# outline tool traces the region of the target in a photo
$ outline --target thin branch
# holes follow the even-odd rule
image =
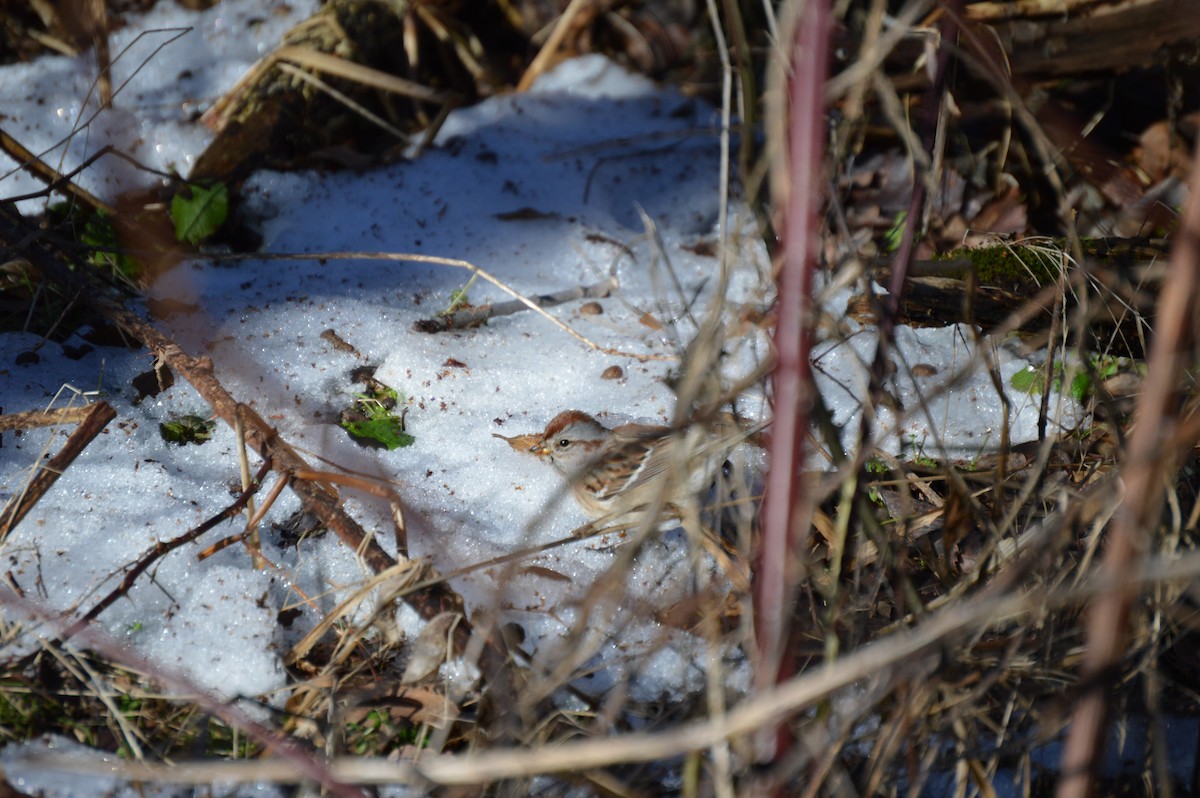
[[[13,430],[20,430],[64,424],[76,424],[81,422],[92,412],[92,406],[79,406],[53,409],[42,411],[31,411],[4,415],[0,415],[0,433]]]
[[[46,187],[38,192],[16,197],[7,198],[6,201],[15,202],[36,197],[44,196],[59,189],[93,211],[103,212],[111,216],[117,215],[115,209],[75,183],[71,178],[88,167],[102,156],[112,151],[111,145],[102,148],[69,173],[64,174],[48,164],[6,132],[0,129],[0,149],[6,153],[31,175],[47,184]]]
[[[258,490],[270,469],[271,463],[268,458],[262,465],[249,484],[236,500],[219,513],[187,532],[171,540],[158,542],[127,570],[120,584],[96,604],[73,625],[63,633],[63,639],[69,638],[97,618],[101,613],[132,588],[138,577],[154,563],[171,552],[195,540],[221,523],[239,514]]]
[[[412,328],[415,332],[428,333],[437,333],[455,329],[463,329],[480,325],[492,318],[513,314],[530,309],[528,303],[518,300],[513,300],[508,302],[487,304],[413,322]],[[615,277],[610,277],[605,280],[591,285],[576,287],[548,294],[537,295],[529,298],[530,302],[541,308],[549,307],[580,299],[595,299],[607,297],[619,287]]]
[[[44,465],[23,492],[14,497],[0,515],[0,541],[4,540],[86,447],[117,414],[107,402],[100,402],[90,406],[87,416],[71,435],[60,451]]]

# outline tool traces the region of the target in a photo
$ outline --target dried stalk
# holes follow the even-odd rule
[[[772,190],[775,206],[784,209],[783,232],[785,248],[778,278],[778,319],[774,339],[778,362],[772,377],[774,423],[762,518],[762,538],[756,571],[755,620],[758,635],[757,690],[764,691],[792,674],[784,659],[794,588],[798,579],[812,505],[811,498],[804,495],[801,473],[813,391],[810,357],[812,338],[812,278],[817,255],[824,137],[824,91],[830,24],[828,5],[822,0],[791,4],[783,24],[786,61],[774,59],[768,100],[769,132],[776,162]],[[762,752],[774,758],[777,751]]]
[[[519,300],[513,300],[508,302],[487,304],[414,322],[412,328],[415,332],[428,333],[437,333],[455,329],[462,329],[477,326],[495,317],[510,315],[530,309],[529,303]],[[595,299],[607,297],[619,287],[615,277],[610,277],[605,280],[591,285],[574,287],[557,292],[529,297],[529,301],[539,308],[551,307],[579,299]]]
[[[1193,360],[1196,337],[1195,319],[1200,301],[1200,149],[1193,158],[1192,191],[1171,256],[1169,270],[1158,301],[1156,335],[1152,344],[1147,378],[1137,404],[1123,473],[1125,484],[1124,499],[1108,535],[1100,576],[1117,585],[1093,600],[1088,617],[1087,634],[1088,644],[1082,667],[1083,693],[1074,710],[1061,762],[1057,798],[1084,798],[1093,793],[1102,759],[1104,734],[1109,714],[1109,696],[1114,672],[1125,653],[1131,606],[1138,592],[1135,585],[1121,578],[1137,567],[1148,546],[1147,536],[1157,527],[1168,475],[1180,452],[1195,441],[1179,439],[1181,378]]]

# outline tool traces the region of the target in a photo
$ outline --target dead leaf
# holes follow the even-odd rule
[[[506,441],[514,450],[528,454],[536,454],[534,450],[541,438],[540,434],[527,434],[508,437],[497,433],[493,433],[493,437]]]
[[[528,565],[522,568],[523,573],[560,582],[572,582],[571,577],[549,568],[537,565]]]
[[[1006,233],[1024,233],[1028,223],[1025,203],[1021,195],[1020,188],[1014,181],[1009,183],[1006,188],[981,210],[971,221],[971,229],[977,232]]]
[[[513,211],[497,213],[492,216],[498,220],[505,221],[533,221],[547,219],[555,219],[559,218],[559,214],[552,212],[542,211],[526,206]]]
[[[641,324],[653,330],[659,330],[663,329],[663,325],[651,314],[646,312],[640,316],[639,321]]]
[[[717,253],[717,241],[710,239],[695,241],[694,243],[681,245],[681,249],[703,257],[716,257]]]
[[[408,662],[401,680],[401,685],[410,685],[420,681],[436,671],[448,658],[452,630],[462,616],[458,613],[446,612],[436,616],[427,623],[410,649]]]

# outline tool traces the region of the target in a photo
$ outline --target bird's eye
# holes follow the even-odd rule
[[[570,439],[562,438],[558,443],[559,448],[567,448],[571,443]]]

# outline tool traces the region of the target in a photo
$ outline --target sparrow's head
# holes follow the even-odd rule
[[[576,474],[595,459],[612,433],[588,414],[575,410],[559,413],[547,426],[538,441],[529,450],[539,456],[548,456],[552,464],[562,473],[570,475]]]

